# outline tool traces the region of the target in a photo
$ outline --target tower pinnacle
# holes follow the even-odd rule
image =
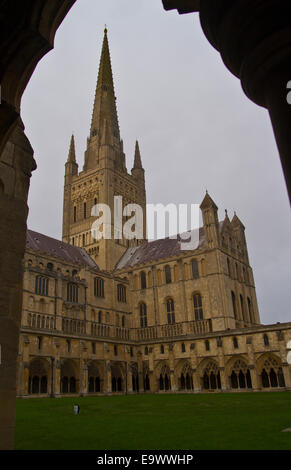
[[[76,159],[75,144],[74,135],[72,134],[70,145],[69,154],[68,153],[68,158],[67,162],[70,163],[76,163]]]
[[[87,146],[87,151],[85,155],[84,170],[96,168],[99,157],[99,152],[101,144],[104,143],[104,138],[103,133],[106,129],[107,136],[112,136],[112,144],[116,151],[120,151],[120,135],[115,96],[113,77],[110,54],[107,32],[107,27],[104,28],[104,36],[98,76],[91,124],[90,134]]]
[[[136,141],[135,154],[134,165],[134,169],[142,169],[141,155],[140,152],[139,145],[138,141]]]

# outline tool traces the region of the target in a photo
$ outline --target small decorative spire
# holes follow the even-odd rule
[[[138,141],[136,141],[135,154],[134,165],[134,169],[142,169],[141,155],[140,152],[139,145]]]
[[[70,151],[69,149],[68,159],[67,161],[71,163],[76,163],[76,158],[75,145],[74,134],[72,134],[70,145]]]

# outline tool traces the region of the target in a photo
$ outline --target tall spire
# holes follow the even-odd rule
[[[134,165],[134,169],[142,169],[141,155],[140,153],[139,144],[137,140],[136,143],[135,152]]]
[[[72,135],[71,139],[69,152],[68,157],[67,163],[76,163],[76,159],[75,144],[74,135]]]
[[[114,137],[116,145],[120,146],[120,136],[114,88],[113,78],[110,55],[107,32],[107,27],[104,31],[104,36],[98,77],[93,111],[90,136],[93,137],[98,135],[100,141],[102,132],[104,128],[104,121],[107,120],[109,129]]]

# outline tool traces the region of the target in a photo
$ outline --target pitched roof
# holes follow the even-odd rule
[[[53,238],[47,236],[40,233],[29,230],[27,232],[26,249],[30,249],[47,255],[59,258],[68,262],[81,265],[86,266],[86,265],[92,268],[99,268],[93,260],[83,248],[76,247]]]
[[[167,238],[145,243],[139,246],[128,249],[117,264],[115,269],[123,269],[123,268],[145,263],[173,256],[177,256],[188,251],[195,251],[193,250],[181,250],[181,242],[188,243],[185,239],[182,240],[179,234],[176,239]],[[199,228],[199,243],[196,249],[201,248],[204,244],[204,228]],[[197,232],[197,230],[192,232]]]

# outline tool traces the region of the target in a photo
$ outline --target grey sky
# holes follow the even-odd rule
[[[64,165],[68,152],[71,133],[75,134],[78,163],[82,167],[86,140],[89,130],[104,28],[107,23],[121,134],[124,140],[128,169],[132,169],[135,141],[139,140],[146,177],[148,203],[201,203],[207,188],[219,208],[220,219],[224,219],[224,208],[228,209],[231,219],[235,210],[245,226],[251,264],[254,270],[260,314],[263,323],[291,321],[289,293],[291,274],[291,251],[290,246],[291,222],[289,205],[277,150],[267,111],[256,106],[246,98],[241,89],[240,82],[224,66],[219,55],[207,41],[200,27],[198,15],[179,15],[175,12],[164,12],[161,0],[78,0],[57,33],[54,50],[41,61],[28,86],[22,102],[22,116],[35,153],[38,167],[32,178],[29,202],[29,228],[61,239]]]

